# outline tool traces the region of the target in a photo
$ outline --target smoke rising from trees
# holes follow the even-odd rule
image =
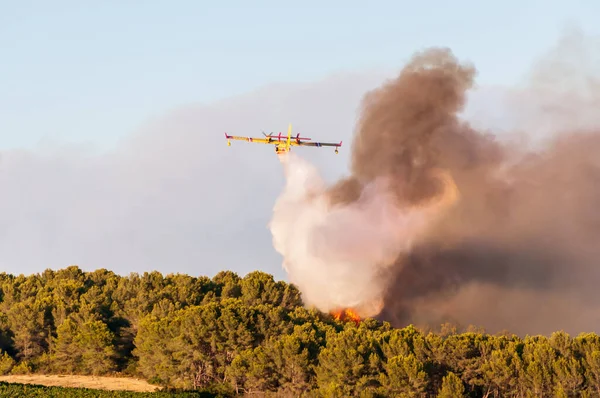
[[[598,101],[598,79],[590,74],[593,68],[578,69],[578,60],[592,58],[565,54],[566,43],[581,40],[579,36],[569,36],[540,65],[531,81],[532,93],[544,96],[529,98],[530,110],[537,106],[538,112],[524,119],[530,127],[536,119],[549,132],[547,120],[553,120],[557,128],[534,148],[520,145],[520,141],[501,141],[487,131],[479,131],[458,117],[464,106],[467,92],[474,86],[476,71],[473,65],[460,62],[449,49],[434,48],[416,54],[398,76],[366,95],[352,144],[351,175],[327,190],[329,213],[353,207],[367,215],[370,207],[359,205],[367,188],[381,179],[390,182],[385,193],[393,194],[394,208],[385,220],[368,216],[353,224],[341,216],[336,225],[327,227],[338,234],[312,236],[313,243],[304,243],[303,249],[315,254],[316,240],[322,247],[339,248],[338,260],[348,251],[364,256],[359,266],[351,259],[342,267],[338,261],[333,261],[337,277],[331,276],[326,261],[312,270],[307,263],[298,262],[289,276],[305,293],[321,275],[321,291],[335,290],[339,280],[357,278],[364,283],[347,283],[354,295],[375,290],[385,292],[378,317],[401,327],[409,323],[435,326],[448,321],[465,326],[474,324],[492,331],[506,329],[518,333],[548,333],[559,328],[573,332],[594,330],[600,321],[597,264],[600,257],[600,215],[597,209],[600,198],[600,123],[589,112]],[[420,211],[437,198],[448,196],[449,180],[455,184],[459,195],[433,217],[429,217],[416,234],[397,239],[404,227],[395,213]],[[397,256],[392,262],[373,254],[374,261],[365,266],[366,259],[381,246],[389,249],[395,243]],[[320,215],[322,228],[332,220],[325,212]],[[346,246],[335,241],[343,229],[345,237]],[[451,176],[440,185],[439,172]],[[377,277],[364,277],[368,266]],[[552,109],[552,114],[544,115],[544,109]],[[552,80],[558,89],[552,91]]]

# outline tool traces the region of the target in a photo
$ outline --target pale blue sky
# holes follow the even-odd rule
[[[534,61],[553,48],[569,24],[578,26],[588,35],[600,35],[600,6],[598,1],[477,1],[382,2],[334,1],[320,2],[230,1],[48,1],[0,1],[0,271],[29,273],[76,264],[88,269],[106,267],[121,273],[153,270],[211,275],[225,268],[245,273],[258,268],[285,278],[267,226],[274,203],[285,181],[273,149],[241,142],[228,147],[221,133],[260,134],[260,130],[281,131],[292,121],[296,130],[317,140],[345,141],[338,157],[330,150],[297,151],[316,165],[329,182],[346,174],[357,107],[365,91],[377,87],[385,76],[393,77],[415,51],[428,46],[449,46],[461,60],[471,60],[479,70],[478,84],[489,87],[516,84],[533,66]],[[482,95],[472,102],[471,115],[485,128],[496,128],[510,118],[493,97]],[[48,148],[47,140],[68,143],[90,142],[100,149],[115,149],[94,157],[77,146],[51,151],[31,151],[36,147]],[[537,128],[541,117],[532,110],[539,104],[527,102],[523,119]],[[576,116],[564,120],[581,120],[581,106],[575,101]],[[555,120],[543,115],[547,125],[556,126]]]
[[[309,81],[339,72],[372,68],[397,70],[416,49],[433,45],[450,46],[460,58],[473,60],[480,72],[478,82],[483,85],[515,83],[527,70],[534,59],[554,44],[566,23],[576,23],[588,33],[600,32],[600,4],[597,0],[579,1],[506,0],[500,1],[310,1],[294,2],[272,1],[141,1],[107,0],[95,2],[57,0],[51,1],[0,1],[0,149],[35,146],[43,137],[68,142],[89,141],[108,149],[150,120],[181,106],[229,97],[275,82]]]

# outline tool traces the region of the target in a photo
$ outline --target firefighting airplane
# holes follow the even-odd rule
[[[277,155],[283,154],[291,151],[291,146],[312,146],[316,147],[331,146],[335,147],[335,153],[338,154],[338,147],[342,147],[342,140],[339,144],[335,143],[315,142],[303,142],[306,141],[310,141],[310,138],[302,137],[301,138],[299,133],[296,137],[292,137],[292,126],[290,123],[287,138],[282,136],[281,131],[278,136],[272,136],[273,133],[268,134],[262,133],[267,138],[258,138],[235,136],[225,134],[227,141],[227,145],[231,147],[231,139],[247,141],[252,143],[271,144],[275,145],[275,151]]]

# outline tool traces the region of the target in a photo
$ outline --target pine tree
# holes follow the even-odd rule
[[[464,386],[461,380],[457,375],[450,371],[443,379],[441,387],[438,394],[438,398],[456,398],[464,396],[465,391]]]

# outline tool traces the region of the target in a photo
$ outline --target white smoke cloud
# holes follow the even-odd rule
[[[440,201],[425,206],[400,208],[389,188],[390,181],[382,178],[364,187],[360,199],[352,203],[332,205],[329,200],[328,187],[314,166],[292,152],[280,157],[285,170],[286,185],[275,205],[270,225],[275,249],[284,257],[283,267],[288,273],[289,279],[301,290],[305,304],[325,312],[329,312],[352,307],[362,318],[375,316],[382,310],[382,301],[386,288],[386,268],[394,263],[399,254],[410,249],[411,245],[432,221],[440,208]]]

